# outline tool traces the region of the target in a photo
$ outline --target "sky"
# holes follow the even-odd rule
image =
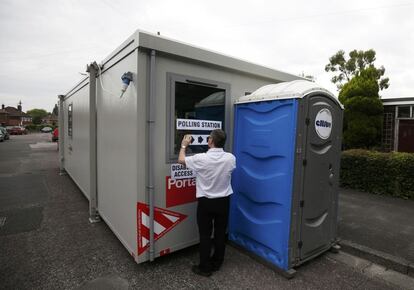
[[[332,75],[324,70],[329,58],[339,50],[343,50],[347,53],[353,49],[362,50],[374,49],[377,54],[376,66],[385,66],[385,76],[390,77],[390,88],[380,92],[382,98],[403,97],[414,97],[414,59],[412,52],[414,45],[414,0],[364,0],[332,1],[324,0],[306,1],[302,0],[274,1],[178,0],[173,1],[109,0],[0,0],[0,103],[9,106],[16,106],[21,99],[24,111],[35,108],[42,108],[51,112],[59,94],[64,94],[83,78],[88,63],[101,61],[138,29],[154,33],[160,32],[163,36],[286,72],[314,76],[318,84],[337,94],[336,86],[330,82]]]

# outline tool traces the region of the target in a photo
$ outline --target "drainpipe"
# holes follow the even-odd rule
[[[95,223],[100,221],[98,210],[97,197],[97,120],[96,97],[96,81],[97,75],[99,68],[97,63],[94,62],[87,66],[87,72],[89,72],[89,139],[89,149],[90,181],[90,187],[89,210],[89,219],[90,223]]]
[[[58,139],[59,159],[60,168],[59,172],[60,176],[65,174],[64,153],[64,148],[65,144],[64,139],[65,134],[64,119],[64,95],[59,95],[59,107],[58,118],[59,116],[58,125]]]
[[[149,200],[149,213],[150,235],[149,256],[150,262],[154,261],[154,148],[154,132],[153,134],[155,119],[155,54],[155,50],[151,50],[150,55],[149,83],[148,106],[148,117],[147,121],[148,125],[148,171],[147,189]]]

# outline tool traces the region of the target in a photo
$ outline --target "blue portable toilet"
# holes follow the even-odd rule
[[[234,193],[231,199],[229,227],[229,240],[249,253],[284,273],[289,278],[296,272],[293,268],[335,246],[337,242],[338,188],[340,161],[343,108],[337,99],[328,91],[309,81],[299,80],[261,87],[250,95],[240,97],[235,104],[233,151],[237,159],[237,167],[233,173],[232,182]]]

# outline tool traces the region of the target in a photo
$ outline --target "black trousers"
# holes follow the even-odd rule
[[[200,240],[200,245],[199,249],[200,261],[199,268],[203,271],[211,271],[213,267],[215,268],[219,268],[223,262],[225,251],[225,237],[228,220],[230,196],[227,197],[211,199],[204,197],[198,199],[197,218]],[[211,237],[214,226],[214,237],[211,241]],[[212,255],[212,245],[214,245],[214,251]]]

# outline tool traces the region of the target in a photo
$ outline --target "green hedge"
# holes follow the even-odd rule
[[[340,182],[341,186],[377,194],[385,194],[405,198],[405,199],[414,198],[414,154],[410,153],[384,153],[357,149],[342,151],[341,165]]]
[[[26,129],[32,132],[40,132],[41,129],[45,127],[51,127],[53,129],[57,127],[57,126],[50,125],[44,124],[37,124],[39,125],[33,124],[29,124],[25,126]]]

